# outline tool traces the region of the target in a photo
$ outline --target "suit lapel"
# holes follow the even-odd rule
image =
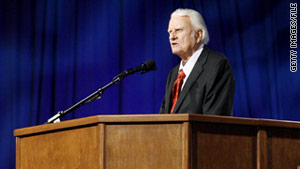
[[[174,68],[173,69],[171,73],[170,81],[166,92],[167,92],[166,95],[167,95],[165,105],[167,109],[166,113],[169,113],[170,111],[170,107],[172,95],[172,88],[175,81],[178,75],[178,73],[179,65],[178,65]]]
[[[202,72],[203,70],[203,66],[207,60],[208,52],[209,54],[209,50],[205,45],[203,49],[203,50],[200,56],[194,66],[192,71],[187,80],[183,88],[183,89],[179,95],[177,102],[174,109],[174,113],[179,113],[177,112],[184,99],[188,93],[193,84],[197,81],[196,80]],[[183,112],[178,112],[181,113],[185,113]],[[171,96],[170,97],[171,99]]]

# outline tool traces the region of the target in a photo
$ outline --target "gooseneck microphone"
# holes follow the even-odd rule
[[[129,69],[124,71],[113,78],[114,80],[118,78],[121,80],[128,75],[133,74],[137,72],[143,71],[139,74],[143,74],[146,73],[150,71],[153,71],[157,69],[156,66],[156,65],[154,60],[149,60],[143,63],[139,66],[132,68]]]
[[[112,81],[103,87],[98,89],[98,90],[88,96],[72,106],[66,110],[62,111],[60,111],[49,119],[48,119],[47,123],[52,123],[59,122],[61,118],[70,112],[74,110],[87,103],[91,102],[100,98],[105,90],[111,86],[116,84],[122,80],[122,79],[128,75],[138,72],[143,71],[139,74],[142,74],[157,69],[156,66],[155,62],[153,60],[149,60],[134,68],[129,69],[124,71],[118,75],[114,77]]]

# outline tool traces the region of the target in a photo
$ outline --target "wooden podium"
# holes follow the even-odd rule
[[[16,169],[22,169],[300,169],[300,123],[284,121],[214,116],[190,114],[177,114],[175,115],[100,115],[53,124],[49,124],[14,130],[17,138]]]

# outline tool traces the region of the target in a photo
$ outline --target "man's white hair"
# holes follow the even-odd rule
[[[200,13],[194,10],[190,9],[182,9],[180,8],[176,10],[171,14],[171,18],[173,16],[188,16],[190,19],[192,26],[193,24],[194,29],[198,30],[202,30],[202,37],[201,41],[203,44],[207,44],[209,41],[209,36],[206,25]]]

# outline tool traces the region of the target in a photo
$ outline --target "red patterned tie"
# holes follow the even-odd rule
[[[170,113],[171,114],[173,113],[174,109],[175,106],[180,92],[181,91],[181,87],[183,83],[183,81],[186,75],[185,74],[182,69],[181,69],[178,74],[178,76],[174,84],[173,83],[172,92],[172,100],[171,98],[172,107]]]

